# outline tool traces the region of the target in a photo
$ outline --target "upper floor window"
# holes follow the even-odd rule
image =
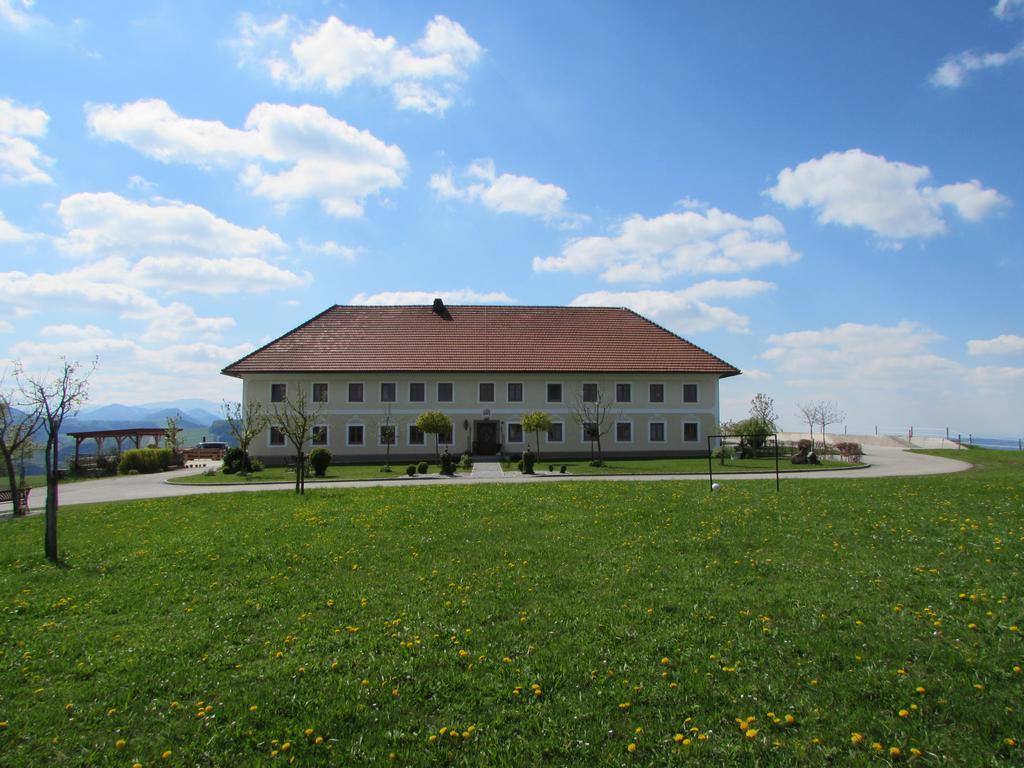
[[[380,397],[381,402],[396,402],[396,384],[393,382],[381,382]]]
[[[694,383],[683,384],[683,403],[698,403],[698,385]]]
[[[348,402],[363,402],[364,398],[364,385],[360,382],[350,382],[348,385]]]
[[[616,402],[625,403],[631,402],[631,385],[628,383],[618,383],[616,386]]]
[[[590,403],[597,402],[599,396],[597,383],[584,383],[582,389],[582,396],[583,402]]]
[[[511,382],[507,386],[507,398],[508,402],[523,402],[523,384]]]
[[[453,383],[449,382],[441,382],[437,384],[437,398],[438,402],[453,402]]]
[[[273,403],[285,402],[287,395],[287,385],[283,383],[272,383],[270,389],[270,401]]]
[[[664,403],[664,385],[659,383],[655,384],[653,383],[649,385],[649,403]]]
[[[421,402],[425,401],[425,384],[421,382],[414,382],[409,384],[409,402]]]
[[[494,383],[479,383],[479,402],[494,402]]]
[[[314,403],[327,403],[329,395],[328,383],[314,383],[312,387],[312,398]]]
[[[547,392],[547,403],[558,403],[562,402],[562,383],[548,383],[546,388]]]

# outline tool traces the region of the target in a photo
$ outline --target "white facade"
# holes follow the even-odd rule
[[[604,456],[697,454],[707,450],[707,436],[719,422],[718,374],[441,373],[348,373],[280,374],[243,374],[243,400],[261,402],[267,412],[274,412],[274,398],[290,398],[301,387],[311,408],[320,410],[313,445],[328,448],[335,461],[346,462],[377,459],[387,451],[379,433],[388,408],[396,432],[390,455],[398,460],[424,458],[434,454],[434,437],[419,435],[413,427],[418,416],[426,411],[443,411],[453,422],[450,451],[457,455],[467,451],[479,455],[519,453],[529,445],[536,450],[536,435],[523,433],[520,420],[525,412],[545,411],[555,424],[551,432],[540,437],[540,456],[548,459],[590,456],[592,446],[575,414],[584,395],[593,397],[595,386],[603,405],[608,405],[607,432],[601,439]],[[252,444],[251,453],[270,464],[282,463],[295,452],[282,436],[269,428]]]

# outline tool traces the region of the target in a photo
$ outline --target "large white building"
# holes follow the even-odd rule
[[[336,461],[371,460],[385,455],[386,424],[394,425],[393,458],[421,458],[433,453],[433,442],[416,428],[415,421],[424,411],[441,411],[451,418],[450,451],[481,456],[521,452],[536,439],[522,430],[522,414],[542,410],[552,418],[552,429],[540,438],[540,453],[545,458],[589,456],[595,430],[600,431],[604,456],[683,455],[706,451],[706,437],[719,421],[719,379],[741,373],[735,367],[628,309],[571,307],[445,306],[439,298],[432,306],[333,306],[295,329],[226,367],[223,373],[243,380],[243,402],[260,401],[269,413],[300,391],[318,416],[311,445],[327,447]],[[251,445],[251,453],[268,463],[281,463],[295,453],[283,434],[271,427]],[[598,406],[605,417],[594,427]]]

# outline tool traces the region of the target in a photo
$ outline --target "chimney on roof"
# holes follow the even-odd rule
[[[433,306],[432,308],[435,313],[441,316],[445,316],[446,310],[443,300],[440,298],[435,298],[433,301]]]

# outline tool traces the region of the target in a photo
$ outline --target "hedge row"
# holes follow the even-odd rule
[[[173,451],[168,448],[144,448],[140,449],[131,449],[124,452],[121,457],[118,470],[122,474],[128,474],[134,471],[141,474],[160,472],[166,470],[173,460]]]

